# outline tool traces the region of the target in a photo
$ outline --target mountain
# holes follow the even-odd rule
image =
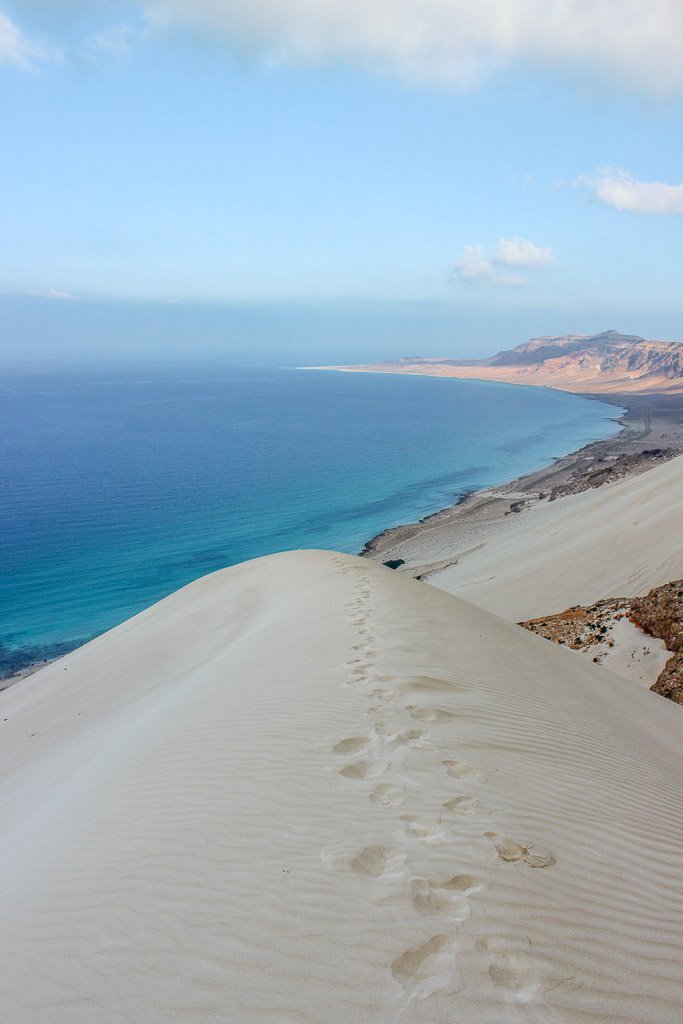
[[[482,360],[427,359],[418,357],[406,357],[395,362],[364,368],[397,372],[480,379],[555,387],[560,390],[584,393],[683,393],[683,345],[678,342],[655,341],[610,330],[593,335],[542,336]]]

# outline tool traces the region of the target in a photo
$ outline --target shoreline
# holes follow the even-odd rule
[[[422,581],[456,563],[461,555],[477,546],[482,532],[489,534],[518,516],[510,514],[527,511],[559,488],[570,486],[580,490],[586,489],[582,484],[594,473],[597,465],[607,464],[625,454],[630,458],[622,476],[642,472],[661,462],[662,458],[650,455],[642,456],[642,450],[669,448],[668,458],[683,452],[683,395],[574,393],[582,397],[612,405],[622,412],[613,419],[621,425],[621,430],[610,438],[594,441],[532,472],[494,486],[464,492],[454,503],[411,522],[388,528],[370,538],[359,553],[361,557],[383,562],[400,561],[397,570]],[[69,650],[25,664],[9,675],[0,676],[0,693],[63,657]],[[448,533],[452,553],[436,559],[425,558],[422,552],[423,540],[437,533]],[[561,390],[543,385],[522,384],[526,387],[543,387],[556,391]],[[71,651],[82,647],[80,642]],[[310,369],[338,369],[324,367]]]
[[[455,503],[415,521],[386,529],[369,539],[359,553],[361,557],[383,562],[398,562],[397,570],[423,580],[457,562],[461,556],[477,547],[494,533],[504,529],[509,520],[530,511],[538,504],[605,484],[625,476],[637,475],[683,452],[683,395],[655,393],[584,393],[581,397],[612,404],[623,410],[615,419],[623,428],[612,437],[591,442],[537,470],[495,486],[464,493]]]
[[[68,651],[63,654],[53,658],[47,658],[37,662],[33,662],[25,665],[17,671],[10,675],[4,676],[0,676],[0,692],[1,692],[31,676],[36,672],[52,664],[60,658],[72,652]],[[78,646],[71,649],[77,650]]]

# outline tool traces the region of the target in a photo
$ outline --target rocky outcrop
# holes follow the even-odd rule
[[[648,634],[663,639],[668,650],[674,653],[651,689],[656,692],[678,703],[683,705],[683,579],[674,581],[652,590],[644,597],[632,599],[630,609],[630,619]]]
[[[560,613],[522,622],[519,625],[553,642],[584,653],[593,653],[601,648],[614,646],[612,635],[617,622],[625,616],[645,634],[662,640],[671,656],[651,688],[655,692],[679,704],[683,704],[683,578],[654,588],[646,596],[631,598],[608,598],[597,602],[591,606],[574,606]],[[592,660],[602,664],[605,655],[597,653]]]
[[[550,501],[569,494],[577,494],[590,489],[600,487],[607,483],[612,483],[634,472],[668,460],[681,454],[681,448],[665,448],[647,449],[640,452],[623,454],[611,457],[607,456],[598,457],[595,468],[588,472],[577,470],[567,482],[553,487],[548,495]]]

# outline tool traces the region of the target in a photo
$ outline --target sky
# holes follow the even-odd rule
[[[0,308],[3,359],[60,353],[210,350],[303,353],[479,354],[509,347],[535,334],[616,329],[660,338],[683,339],[683,4],[648,0],[332,0],[149,0],[145,3],[67,0],[0,0],[0,202]]]

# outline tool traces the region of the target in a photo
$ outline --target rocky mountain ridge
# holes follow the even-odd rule
[[[683,343],[657,341],[609,330],[593,335],[546,336],[535,338],[486,359],[465,360],[413,357],[405,357],[394,363],[380,364],[376,367],[387,371],[494,380],[550,386],[563,390],[592,393],[627,392],[643,392],[674,393],[683,391]]]

